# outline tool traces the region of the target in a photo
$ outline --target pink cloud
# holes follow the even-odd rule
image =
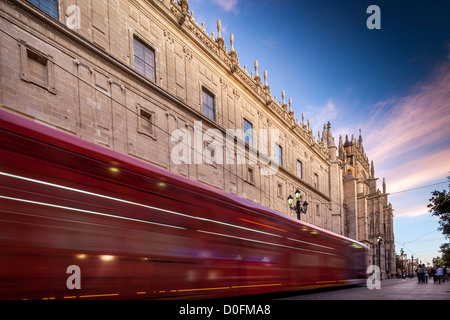
[[[449,174],[450,168],[450,148],[447,148],[439,152],[419,157],[408,162],[395,167],[395,168],[386,171],[382,171],[379,173],[383,176],[389,177],[389,182],[387,185],[387,190],[389,193],[393,193],[414,188],[416,187],[425,185],[431,181],[441,180],[444,181]]]
[[[392,99],[375,106],[373,121],[369,124],[372,128],[371,133],[365,140],[365,146],[370,149],[370,157],[379,162],[390,161],[397,156],[399,156],[409,151],[416,150],[426,146],[444,141],[450,136],[450,62],[447,62],[429,83],[416,87],[414,92],[407,96],[394,101]],[[389,111],[387,107],[392,107]]]
[[[236,5],[237,7],[238,1],[239,0],[213,0],[213,2],[214,2],[220,6],[223,9],[227,11],[232,11],[237,10]]]
[[[389,192],[399,191],[426,184],[437,179],[444,179],[449,175],[450,167],[450,56],[447,61],[438,67],[426,83],[419,84],[405,97],[387,99],[376,104],[371,115],[369,122],[363,126],[365,132],[371,133],[364,137],[364,146],[369,158],[374,161],[376,169],[389,168],[383,171],[376,171],[377,176],[386,177],[389,181],[388,186]]]

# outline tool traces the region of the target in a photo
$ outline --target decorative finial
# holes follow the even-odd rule
[[[286,91],[282,90],[282,98],[281,105],[284,110],[288,109],[287,108],[287,105],[285,101],[285,92]]]
[[[293,112],[292,107],[292,98],[289,98],[289,111],[292,113]]]
[[[371,178],[374,178],[375,177],[374,168],[374,164],[372,159],[371,164],[371,169],[370,167],[371,173]]]
[[[255,70],[255,80],[258,84],[260,82],[261,78],[258,73],[258,60],[255,60],[254,64]]]
[[[231,59],[235,61],[237,56],[237,53],[234,48],[234,34],[232,33],[230,33],[230,46],[231,44],[230,55]]]
[[[266,69],[264,72],[264,87],[263,87],[266,92],[266,93],[270,93],[270,87],[267,82],[267,79],[268,73]]]
[[[221,35],[221,21],[219,18],[217,21],[217,25],[218,35],[217,39],[216,39],[218,44],[220,48],[223,48],[224,44],[224,39]]]
[[[219,19],[218,18],[217,23],[218,37],[221,37],[221,20]]]

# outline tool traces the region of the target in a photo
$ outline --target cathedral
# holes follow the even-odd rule
[[[339,137],[336,143],[329,121],[317,137],[313,135],[310,121],[292,111],[292,99],[287,99],[283,90],[280,100],[271,93],[268,70],[261,71],[256,59],[252,71],[239,63],[238,48],[234,47],[234,33],[226,40],[221,33],[221,21],[217,20],[217,32],[207,34],[204,23],[197,21],[188,0],[109,1],[35,0],[5,0],[0,3],[1,30],[0,34],[1,68],[0,108],[165,169],[178,174],[250,200],[292,217],[297,217],[286,200],[299,189],[301,202],[308,202],[306,213],[301,214],[300,219],[316,226],[359,241],[368,246],[367,265],[380,265],[383,271],[395,272],[395,253],[393,227],[393,209],[388,200],[384,178],[378,190],[374,164],[364,152],[363,136]]]

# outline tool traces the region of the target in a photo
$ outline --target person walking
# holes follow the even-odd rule
[[[436,272],[437,282],[438,280],[440,285],[442,279],[443,273],[443,268],[441,266],[437,266]]]
[[[421,282],[423,283],[425,279],[424,274],[424,269],[425,269],[423,264],[418,266],[418,280],[419,284]]]
[[[430,273],[430,277],[434,278],[433,279],[433,282],[436,282],[435,269],[434,265],[431,269]]]
[[[447,267],[445,266],[443,266],[443,275],[442,279],[443,277],[443,282],[445,282],[447,275]]]
[[[425,267],[424,270],[424,279],[425,283],[428,283],[428,279],[429,275],[428,272],[428,268]]]

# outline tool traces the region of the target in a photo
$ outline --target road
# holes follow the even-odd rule
[[[356,287],[345,288],[323,291],[317,291],[298,293],[289,296],[276,299],[277,300],[423,300],[450,300],[450,281],[440,284],[432,282],[432,280],[427,283],[418,283],[416,278],[410,279],[398,279],[382,280],[380,289],[374,289],[370,290],[367,286],[363,285]]]

